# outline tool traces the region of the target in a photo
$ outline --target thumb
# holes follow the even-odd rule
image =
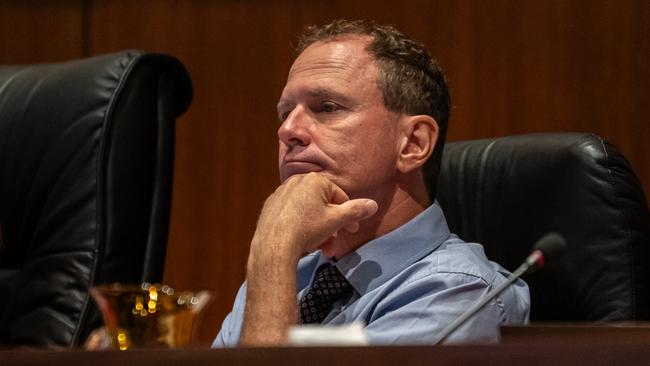
[[[354,232],[358,229],[358,222],[367,219],[376,213],[378,209],[378,205],[374,200],[368,199],[353,199],[336,206],[338,219],[338,228],[346,227],[346,230]]]

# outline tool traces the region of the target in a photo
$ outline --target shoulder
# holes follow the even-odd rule
[[[410,266],[404,269],[396,278],[406,285],[416,282],[427,281],[434,283],[441,281],[456,283],[462,283],[473,282],[482,283],[487,286],[494,282],[498,277],[502,277],[502,268],[495,263],[488,260],[481,245],[476,243],[467,243],[453,235],[435,250],[415,262]]]
[[[475,300],[481,297],[488,290],[505,282],[510,273],[498,264],[489,260],[485,255],[483,248],[480,244],[464,242],[453,235],[435,250],[434,250],[392,276],[383,285],[378,287],[374,294],[367,294],[374,297],[378,304],[387,304],[395,302],[404,303],[426,299],[433,302],[448,301],[459,299]],[[528,286],[520,280],[514,283],[512,287],[498,297],[505,302],[505,307],[511,307],[526,314],[529,301]]]
[[[465,242],[453,236],[445,242],[435,251],[430,254],[429,258],[424,258],[436,264],[431,266],[437,273],[450,274],[454,273],[479,278],[488,283],[492,283],[499,274],[500,267],[486,257],[482,244]]]

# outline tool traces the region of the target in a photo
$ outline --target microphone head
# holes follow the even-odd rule
[[[566,250],[566,241],[563,236],[554,232],[552,232],[545,235],[537,241],[534,249],[542,252],[544,257],[544,261],[554,260],[562,256]]]

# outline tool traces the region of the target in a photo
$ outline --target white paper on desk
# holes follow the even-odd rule
[[[357,322],[348,324],[339,326],[329,325],[300,325],[294,326],[289,329],[288,339],[289,345],[294,346],[362,346],[369,345],[365,331],[364,324]]]

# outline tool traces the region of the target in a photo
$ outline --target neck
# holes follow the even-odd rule
[[[325,256],[340,258],[357,249],[369,241],[386,234],[405,224],[424,210],[430,203],[426,189],[422,183],[422,179],[413,179],[413,177],[405,177],[404,179],[395,183],[393,187],[385,193],[373,197],[379,205],[378,212],[372,217],[360,223],[359,229],[355,234],[342,230],[337,237],[324,244],[321,249]]]

